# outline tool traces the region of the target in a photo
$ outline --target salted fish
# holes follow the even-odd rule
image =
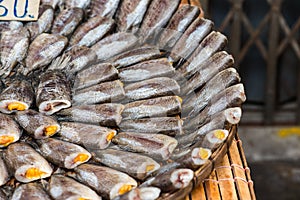
[[[90,87],[79,90],[76,90],[73,94],[73,100],[74,104],[93,104],[109,102],[117,102],[121,100],[125,97],[125,92],[123,87],[123,83],[119,80],[115,80],[115,81],[101,83]]]
[[[31,73],[32,71],[36,70],[40,70],[50,64],[52,60],[58,56],[63,50],[67,44],[68,40],[66,37],[59,35],[54,34],[42,33],[36,37],[30,45],[28,51],[27,58],[26,56],[25,63],[26,65],[21,71],[22,74],[27,75]]]
[[[169,58],[172,62],[176,62],[180,60],[181,59],[187,59],[194,51],[199,45],[202,40],[209,34],[213,26],[213,22],[207,19],[201,18],[197,18],[188,28],[181,37],[176,44],[172,49]]]
[[[168,24],[164,29],[162,33],[159,37],[159,39],[158,44],[161,49],[166,50],[170,50],[176,43],[191,23],[195,20],[197,16],[199,16],[200,12],[199,8],[196,6],[187,5],[183,5],[179,7],[170,20]]]
[[[167,135],[159,134],[141,133],[125,132],[121,132],[112,139],[113,143],[117,144],[119,147],[127,151],[142,153],[158,160],[167,160],[171,155],[173,151],[176,147],[178,143],[176,139]]]
[[[0,36],[1,34],[1,33],[6,31],[18,29],[23,27],[23,23],[20,21],[0,21]]]
[[[49,32],[51,28],[54,17],[54,9],[49,5],[41,5],[39,8],[39,16],[37,20],[37,21],[30,22],[26,23],[25,27],[29,30],[30,34],[30,39],[31,41],[35,39],[38,35],[44,32]]]
[[[143,180],[152,173],[160,168],[160,166],[156,161],[149,157],[137,153],[133,153],[125,151],[112,149],[104,149],[106,150],[102,150],[92,151],[95,156],[95,160],[106,166],[110,167],[116,170],[126,173],[132,177],[141,180]]]
[[[60,139],[80,145],[87,149],[92,150],[96,150],[103,149],[107,148],[110,144],[112,140],[112,139],[117,133],[117,131],[109,128],[96,125],[80,123],[72,122],[60,122],[61,128],[60,132],[58,134],[60,137]]]
[[[182,101],[180,97],[176,96],[163,96],[165,97],[160,97],[143,100],[131,102],[132,103],[125,104],[125,108],[122,113],[123,119],[135,119],[147,117],[169,116],[179,114],[181,111],[181,103]]]
[[[106,17],[110,18],[114,16],[115,13],[118,8],[120,0],[92,0],[90,3],[90,12],[88,13],[89,17],[93,17],[97,16]]]
[[[227,138],[229,134],[229,131],[224,129],[217,129],[212,131],[211,131],[206,134],[201,142],[201,146],[205,148],[207,148],[213,150],[220,146]]]
[[[65,9],[59,12],[57,16],[55,18],[51,29],[51,33],[55,34],[59,34],[64,36],[68,36],[73,33],[73,32],[79,24],[82,21],[84,12],[81,8],[76,7],[72,7],[74,8]]]
[[[52,198],[56,200],[68,200],[75,199],[79,200],[84,199],[101,200],[102,198],[101,197],[97,195],[97,193],[90,188],[82,184],[71,178],[61,175],[52,175],[49,184],[49,192]]]
[[[131,49],[137,44],[138,40],[138,38],[133,34],[125,32],[117,32],[102,39],[92,46],[91,49],[96,53],[98,62],[99,61],[104,61],[125,51]],[[109,51],[106,50],[110,49],[109,50]]]
[[[165,58],[162,58],[158,59],[153,59],[144,61],[131,66],[119,69],[119,75],[120,79],[124,82],[135,82],[162,76],[167,77],[172,77],[175,73],[175,68],[173,68],[172,63],[171,63]]]
[[[51,167],[47,161],[37,152],[30,146],[27,144],[22,142],[20,143],[16,143],[9,145],[6,151],[5,152],[5,159],[9,169],[13,172],[15,178],[19,181],[25,183],[34,181],[40,179],[46,178],[50,176],[52,176],[51,175],[53,171]]]
[[[118,78],[118,71],[112,64],[108,63],[101,63],[93,65],[77,73],[75,77],[73,88],[77,90],[89,87],[90,86],[101,83],[107,81],[112,81]]]
[[[165,134],[171,136],[180,135],[184,134],[182,125],[183,121],[182,120],[175,117],[158,117],[154,118],[147,118],[128,120],[124,120],[119,124],[119,128],[124,132],[131,132],[150,133],[158,133]]]
[[[22,63],[26,56],[29,45],[30,36],[29,31],[25,28],[21,27],[13,30],[9,30],[1,33],[0,44],[0,62],[1,60],[0,67],[0,77],[4,78],[10,75],[10,74],[14,68],[18,63]]]
[[[33,200],[42,200],[40,199],[47,200],[51,200],[51,199],[47,192],[43,189],[42,185],[38,184],[37,182],[32,182],[34,183],[28,183],[20,185],[16,188],[11,198],[9,199],[14,200],[24,200],[28,199]]]
[[[149,6],[142,22],[141,26],[139,30],[139,35],[142,40],[143,43],[147,41],[152,40],[151,42],[154,42],[153,41],[162,30],[162,29],[168,22],[171,17],[178,7],[180,2],[180,0],[174,0],[170,1],[166,0],[152,0]]]
[[[39,77],[40,81],[36,92],[36,103],[40,112],[43,113],[47,115],[51,115],[56,112],[57,112],[62,109],[67,108],[71,106],[71,99],[70,94],[71,96],[70,86],[66,76],[63,72],[56,70],[49,70],[45,72]]]
[[[126,174],[113,169],[107,167],[89,164],[84,164],[74,169],[76,173],[76,178],[83,183],[87,185],[96,191],[103,197],[108,199],[112,199],[127,192],[138,186],[137,185],[137,181],[132,178]]]
[[[116,14],[117,31],[123,31],[135,33],[137,32],[139,27],[143,20],[143,18],[148,8],[148,6],[151,1],[149,0],[123,0],[120,5],[117,13]]]
[[[65,0],[39,0],[41,1],[41,5],[49,5],[54,9],[56,9],[58,7],[62,7],[62,3],[63,4]]]
[[[180,87],[178,83],[173,79],[166,77],[157,77],[159,78],[154,78],[134,83],[124,86],[126,97],[128,100],[133,101],[162,96],[173,95],[178,95],[180,92]]]
[[[91,154],[86,150],[82,147],[78,145],[65,141],[57,139],[51,138],[41,140],[37,141],[39,144],[39,150],[44,157],[52,163],[56,164],[57,166],[69,169],[73,169],[78,166],[82,164],[87,162],[91,157]]]
[[[21,136],[22,132],[18,125],[10,116],[0,113],[0,148],[6,147],[12,143],[18,141]]]
[[[0,111],[3,113],[9,114],[14,112],[21,111],[29,109],[32,104],[34,100],[34,93],[33,89],[31,85],[28,81],[24,80],[14,80],[14,81],[10,83],[10,85],[1,92],[0,97]]]
[[[67,109],[61,110],[61,111],[57,113],[59,119],[69,121],[81,122],[86,123],[99,124],[103,126],[116,126],[121,123],[122,118],[121,114],[124,108],[125,107],[121,104],[111,103],[105,103],[107,104],[85,105],[74,106],[72,107]]]
[[[97,16],[92,18],[78,26],[79,27],[75,30],[70,39],[69,46],[86,46],[90,47],[98,41],[113,28],[114,23],[113,19]]]
[[[114,200],[149,200],[153,200],[157,199],[160,195],[161,190],[159,188],[155,187],[141,187],[139,188],[135,188],[132,190],[128,192],[123,195],[121,195],[113,199]]]
[[[84,9],[86,8],[91,4],[89,3],[93,0],[79,0],[81,1],[77,0],[63,0],[64,2],[65,7],[68,8],[72,8],[76,7]]]
[[[36,139],[41,139],[50,137],[55,134],[60,130],[60,126],[59,124],[53,117],[47,116],[34,110],[28,109],[30,110],[20,111],[16,113],[15,119],[19,124],[27,133],[31,135]]]
[[[10,176],[6,165],[4,161],[0,155],[0,186],[4,185],[10,178]],[[0,198],[1,200],[1,196]]]

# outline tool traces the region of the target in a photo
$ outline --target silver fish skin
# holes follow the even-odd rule
[[[90,4],[91,0],[79,0],[81,1],[75,0],[63,0],[64,2],[65,7],[68,8],[72,8],[76,7],[84,9],[88,7]]]
[[[18,141],[21,136],[22,132],[18,125],[10,116],[0,113],[0,148],[2,148],[6,147],[12,143]]]
[[[175,160],[175,162],[176,162],[180,163],[180,167],[187,168],[194,170],[200,169],[198,168],[203,165],[208,161],[211,156],[212,152],[211,149],[200,147],[195,147],[197,148],[192,148],[192,150],[190,152],[183,156]]]
[[[16,112],[15,119],[24,130],[36,139],[40,139],[47,138],[55,134],[60,130],[60,126],[58,122],[53,118],[49,116],[47,116],[34,110],[28,109],[30,110]]]
[[[242,80],[241,79],[235,68],[227,68],[217,74],[209,80],[206,83],[201,89],[201,90],[195,93],[196,94],[191,94],[188,98],[183,101],[182,108],[182,112],[183,116],[192,116],[191,113],[199,113],[208,103],[208,102],[211,98],[219,93],[228,87],[229,87],[240,82]]]
[[[141,26],[139,30],[139,35],[142,40],[143,43],[147,41],[155,39],[162,29],[168,22],[171,17],[178,7],[180,2],[180,0],[174,0],[170,1],[166,0],[152,0],[149,6],[142,22]]]
[[[151,1],[149,0],[123,0],[120,5],[118,11],[116,15],[117,30],[119,31],[123,31],[135,33],[137,32],[139,27],[143,20],[143,18],[147,10],[148,6]]]
[[[156,46],[144,45],[146,46],[143,46],[126,51],[120,54],[113,57],[106,62],[110,62],[118,69],[123,68],[137,63],[148,60],[157,58],[161,56],[161,52],[159,50]]]
[[[112,200],[157,200],[160,195],[161,190],[159,188],[155,187],[142,187],[140,188],[136,188],[125,194],[117,197]]]
[[[73,8],[71,8],[60,11],[58,15],[54,19],[51,31],[51,33],[55,34],[59,34],[64,36],[68,36],[73,33],[73,32],[79,24],[82,21],[84,12],[81,8],[75,7]]]
[[[160,161],[163,160],[167,160],[171,155],[173,151],[176,147],[178,143],[176,139],[172,137],[165,135],[161,134],[139,133],[125,132],[121,132],[112,139],[113,143],[117,144],[120,148],[127,150],[125,151],[130,151],[140,153],[142,153]]]
[[[196,6],[187,5],[183,5],[179,7],[170,20],[168,24],[164,29],[162,33],[159,38],[158,44],[160,48],[164,50],[169,50],[173,48],[176,43],[191,23],[199,16],[200,12],[199,8]]]
[[[118,8],[120,0],[92,0],[90,3],[90,12],[88,13],[89,17],[101,16],[102,17],[112,18],[113,17],[115,13]]]
[[[23,27],[23,23],[20,21],[0,21],[0,36],[1,34],[1,33],[7,31],[11,30],[15,30]]]
[[[116,170],[126,173],[132,177],[141,180],[143,180],[152,173],[160,168],[160,166],[156,161],[149,157],[139,154],[120,150],[110,149],[104,149],[106,150],[102,150],[92,151],[95,156],[95,160],[106,166],[110,167]]]
[[[40,145],[39,150],[44,157],[52,163],[56,164],[57,166],[62,167],[68,169],[73,169],[78,166],[82,164],[87,162],[91,157],[91,154],[81,146],[68,142],[62,140],[51,138],[41,140],[37,141]]]
[[[27,144],[22,142],[20,143],[16,143],[9,145],[5,152],[5,158],[8,168],[13,171],[14,176],[17,180],[21,182],[26,183],[45,178],[50,177],[53,171],[51,167],[47,161],[36,151],[30,146]]]
[[[98,62],[99,61],[104,61],[123,52],[132,48],[138,42],[138,38],[133,34],[125,32],[118,32],[104,38],[92,46],[91,49],[96,53]],[[109,51],[106,50],[110,49],[109,50]]]
[[[197,113],[191,113],[191,116],[196,116],[194,117],[187,117],[188,123],[188,125],[184,128],[195,127],[199,126],[202,124],[211,116],[215,114],[216,113],[231,107],[239,107],[246,99],[246,97],[244,89],[243,84],[237,84],[235,85],[227,88],[223,91],[222,91],[211,99],[205,108],[201,112]]]
[[[113,137],[117,134],[116,130],[101,126],[88,124],[72,122],[60,122],[61,128],[60,132],[58,134],[60,137],[60,139],[80,145],[89,150],[94,150],[105,149],[109,146],[111,142]]]
[[[38,109],[39,107],[39,112],[43,113],[47,115],[51,115],[63,109],[67,108],[71,106],[71,91],[69,83],[66,76],[63,72],[56,70],[49,70],[45,72],[39,77],[40,81],[36,93],[36,102]]]
[[[58,200],[64,200],[69,199],[67,200],[76,199],[86,199],[101,200],[102,198],[94,191],[88,187],[83,184],[82,184],[71,178],[61,175],[52,175],[49,184],[49,192],[52,198]]]
[[[25,60],[26,67],[25,68],[21,70],[22,74],[27,75],[31,73],[31,72],[35,70],[39,70],[50,64],[52,60],[58,56],[63,50],[67,44],[68,40],[66,37],[58,35],[52,34],[42,33],[33,40],[29,47],[27,56]]]
[[[114,81],[101,83],[97,85],[91,86],[90,87],[75,91],[73,94],[73,101],[75,105],[86,104],[108,103],[113,102],[117,102],[121,100],[125,97],[125,92],[123,88],[123,84],[120,80],[116,80]]]
[[[53,8],[49,5],[41,5],[39,8],[39,16],[37,21],[31,22],[29,22],[24,26],[28,29],[30,33],[30,37],[31,41],[35,39],[41,33],[50,31],[54,17],[54,12]]]
[[[112,29],[114,24],[114,20],[113,19],[98,16],[91,18],[87,21],[83,23],[79,26],[77,28],[72,35],[70,39],[69,45],[70,47],[75,46],[85,46],[89,47],[96,43],[97,42],[106,34]]]
[[[162,192],[172,192],[179,189],[182,189],[188,186],[192,181],[194,177],[194,173],[192,170],[185,168],[182,168],[178,169],[174,169],[162,174],[157,175],[157,176],[150,179],[143,183],[143,186],[152,186],[160,188]]]
[[[0,186],[4,185],[10,178],[10,176],[6,165],[4,161],[0,155]],[[1,200],[1,195],[0,198]]]
[[[87,123],[95,124],[99,124],[103,126],[116,126],[121,123],[122,118],[121,114],[124,108],[125,107],[121,104],[111,103],[105,103],[107,104],[86,105],[74,106],[70,108],[62,110],[61,111],[57,113],[59,119],[70,121],[80,122]]]
[[[194,73],[187,81],[183,83],[182,88],[182,94],[188,95],[204,85],[206,83],[218,73],[223,70],[233,66],[234,62],[233,57],[225,52],[226,51],[222,51],[215,54],[206,61],[199,70]]]
[[[181,111],[181,103],[182,101],[180,97],[176,96],[163,96],[165,97],[160,97],[144,100],[136,101],[126,104],[125,103],[125,108],[122,114],[124,120],[127,119],[135,119],[147,117],[151,117],[168,116],[179,114]]]
[[[32,182],[34,183],[29,183],[20,185],[16,188],[11,198],[11,200],[23,200],[27,199],[34,200],[42,200],[40,199],[47,200],[51,200],[50,196],[47,193],[43,188],[41,185],[36,182]]]
[[[156,97],[171,95],[178,95],[180,92],[180,87],[178,83],[173,79],[166,77],[157,77],[159,78],[154,78],[134,83],[124,86],[126,97],[129,101],[133,101],[151,98]]]
[[[31,85],[28,81],[24,80],[14,80],[10,85],[1,92],[0,97],[0,111],[3,113],[9,114],[14,112],[21,111],[29,109],[32,104],[34,100],[34,93],[33,89]]]
[[[161,58],[159,59],[155,59],[144,61],[128,67],[119,69],[119,75],[120,79],[124,82],[135,82],[153,78],[162,76],[167,77],[172,77],[175,73],[175,68],[173,68],[172,64],[165,58]]]
[[[99,194],[103,197],[108,199],[112,199],[129,191],[137,186],[137,182],[132,178],[126,174],[113,169],[107,167],[89,164],[83,164],[76,168],[75,169],[76,175],[76,179],[95,190]]]
[[[93,65],[77,73],[75,77],[73,88],[77,90],[89,87],[93,85],[101,83],[107,81],[112,81],[118,78],[118,71],[112,64],[108,63],[101,63]]]
[[[156,118],[146,118],[130,120],[124,120],[119,124],[119,128],[124,132],[130,132],[149,133],[159,133],[171,136],[180,135],[184,134],[182,125],[183,121],[182,120],[175,117],[158,117]]]
[[[202,18],[198,18],[194,20],[194,21],[188,28],[181,37],[176,44],[172,49],[169,59],[173,62],[176,62],[183,58],[183,59],[187,59],[194,51],[199,45],[202,40],[207,36],[211,30],[213,26],[213,22],[207,19]]]
[[[27,53],[28,47],[29,47],[29,43],[30,35],[27,29],[22,27],[17,29],[13,30],[6,31],[1,33],[0,44],[0,53],[1,51],[0,60],[1,61],[0,68],[0,77],[4,78],[7,77],[18,63],[22,63]]]

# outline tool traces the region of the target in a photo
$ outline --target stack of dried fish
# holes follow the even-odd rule
[[[214,24],[209,20],[199,17],[200,11],[198,7],[180,4],[180,0],[42,0],[38,20],[34,22],[0,22],[0,75],[3,83],[0,92],[0,199],[148,199],[167,198],[170,194],[190,186],[197,170],[209,160],[214,151],[222,145],[228,136],[230,128],[239,122],[241,115],[240,105],[245,101],[244,88],[235,69],[232,56],[223,51],[226,44],[226,37],[220,33],[212,30]]]

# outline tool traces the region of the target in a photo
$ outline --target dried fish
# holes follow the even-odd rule
[[[150,117],[167,116],[179,114],[181,110],[181,103],[182,101],[180,97],[176,96],[167,96],[163,97],[159,97],[145,100],[136,101],[126,104],[123,113],[122,112],[123,119],[137,119],[139,118]]]
[[[64,200],[69,199],[67,200],[75,199],[79,200],[88,199],[97,200],[101,200],[102,198],[96,194],[96,192],[91,189],[83,184],[80,183],[71,178],[61,175],[53,175],[50,180],[49,187],[49,192],[52,197],[56,200]]]
[[[136,33],[142,22],[144,16],[147,10],[148,6],[151,1],[149,0],[123,0],[120,5],[118,11],[116,15],[117,30],[119,31],[123,31]]]
[[[77,0],[64,0],[65,6],[67,8],[72,8],[76,7],[84,9],[88,7],[91,4],[89,3],[93,0],[79,0],[81,1]]]
[[[22,62],[26,55],[29,44],[29,41],[30,35],[27,29],[22,27],[17,29],[2,32],[0,42],[0,46],[1,58],[0,56],[1,61],[0,68],[0,77],[6,78],[17,64]]]
[[[196,48],[197,48],[199,44],[207,35],[211,30],[213,26],[213,22],[207,19],[201,18],[197,18],[188,28],[181,37],[176,44],[172,49],[169,59],[173,62],[176,62],[181,59],[187,59],[191,53],[193,53]]]
[[[34,98],[34,93],[33,89],[31,85],[28,81],[24,80],[14,80],[10,85],[1,92],[0,97],[0,111],[3,113],[9,114],[14,112],[26,110],[32,105]]]
[[[23,23],[20,21],[0,21],[0,35],[3,32],[11,30],[15,30],[23,27]]]
[[[182,112],[184,116],[191,116],[190,112],[192,111],[194,113],[199,113],[207,104],[210,99],[214,96],[220,93],[221,91],[230,86],[240,82],[241,79],[235,68],[229,68],[220,72],[213,77],[209,80],[207,82],[201,89],[201,90],[195,93],[195,95],[192,95],[185,100],[183,101],[182,108]]]
[[[55,34],[59,34],[64,36],[68,36],[73,33],[73,32],[79,24],[83,18],[83,15],[84,11],[80,8],[76,7],[72,7],[74,8],[65,9],[59,12],[59,13],[54,20],[53,23],[51,31],[51,33]]]
[[[157,77],[159,78],[154,78],[130,84],[126,86],[125,87],[125,93],[128,100],[139,100],[156,97],[171,95],[178,95],[180,92],[180,87],[177,82],[173,79],[166,77]]]
[[[160,36],[158,44],[161,49],[166,50],[170,50],[176,43],[191,23],[195,20],[197,16],[199,16],[200,11],[198,7],[197,6],[183,5],[177,9],[177,10],[169,21],[168,25],[165,27],[161,35]]]
[[[121,131],[128,132],[153,133],[160,133],[172,136],[185,134],[183,132],[183,128],[182,126],[183,122],[182,120],[175,117],[158,117],[156,118],[146,118],[130,120],[126,120],[122,121],[119,125]]]
[[[64,73],[60,71],[54,70],[48,70],[40,76],[40,82],[37,89],[36,96],[36,103],[39,109],[39,112],[43,113],[47,115],[51,115],[56,112],[57,112],[62,109],[67,108],[71,106],[70,87],[69,83]]]
[[[68,41],[66,37],[54,34],[51,34],[43,33],[38,36],[35,39],[30,45],[28,50],[28,54],[25,60],[26,66],[22,71],[23,74],[26,75],[30,74],[32,71],[44,68],[46,66],[55,58],[60,54],[65,47]]]
[[[29,109],[29,110],[17,112],[15,118],[22,128],[26,130],[26,132],[33,136],[36,139],[41,139],[50,137],[56,133],[60,130],[60,126],[57,121],[53,118],[49,116],[45,116],[45,115],[34,110]]]
[[[4,161],[0,155],[0,186],[4,185],[10,178],[8,170],[6,165]],[[0,198],[1,200],[1,195]]]
[[[69,46],[86,46],[90,47],[98,41],[113,28],[114,23],[113,19],[98,16],[91,18],[87,21],[81,24],[75,31],[72,35],[69,44]]]
[[[176,147],[178,143],[176,139],[167,135],[159,134],[139,133],[121,132],[113,138],[112,142],[118,145],[118,146],[127,151],[142,153],[147,155],[158,160],[167,160],[171,155],[173,151]]]
[[[106,149],[104,150],[98,150],[93,152],[95,155],[95,160],[106,166],[110,167],[116,170],[127,173],[129,175],[134,178],[141,180],[143,180],[153,172],[159,169],[160,165],[155,161],[153,159],[146,156],[140,154],[111,149]]]
[[[16,188],[11,198],[11,200],[23,200],[27,199],[34,200],[42,200],[40,199],[47,200],[51,200],[50,196],[47,193],[40,184],[39,184],[35,182],[32,183],[28,183],[20,185]]]
[[[8,198],[6,194],[0,189],[0,200],[8,200]]]
[[[30,37],[31,41],[35,39],[41,33],[50,31],[54,17],[54,12],[53,8],[49,5],[41,5],[39,8],[39,16],[37,21],[29,22],[24,26],[29,30],[30,34]]]
[[[20,129],[18,125],[10,116],[0,113],[0,148],[6,147],[7,146],[19,140],[20,137],[22,132]]]
[[[179,5],[180,1],[181,0],[174,0],[170,1],[166,0],[152,0],[149,6],[142,22],[141,26],[139,30],[139,35],[141,38],[143,42],[144,42],[155,39],[156,36],[160,33],[162,29],[168,22]]]
[[[197,148],[193,148],[190,152],[176,160],[176,162],[180,163],[180,167],[188,168],[193,170],[197,170],[198,168],[206,163],[210,157],[212,153],[211,149],[200,147],[195,147]]]
[[[101,61],[106,60],[123,52],[127,50],[132,48],[138,41],[138,38],[133,34],[125,32],[119,32],[114,34],[113,34],[104,38],[92,46],[91,48],[97,55],[98,62],[99,61]],[[106,50],[110,49],[109,50],[109,51]]]
[[[114,16],[115,13],[118,8],[118,7],[120,0],[92,0],[90,3],[90,10],[89,17],[93,17],[98,16],[110,18]]]
[[[51,138],[41,140],[37,141],[40,145],[39,150],[44,157],[52,163],[56,164],[57,166],[69,169],[72,169],[82,164],[87,162],[91,157],[91,154],[86,150],[80,146],[75,144],[57,139]]]
[[[52,6],[53,9],[56,9],[57,6],[62,7],[62,4],[67,0],[41,0],[41,5],[48,5]]]
[[[77,73],[76,77],[75,77],[73,89],[74,88],[77,90],[81,89],[97,84],[107,81],[111,81],[116,79],[118,76],[118,70],[109,63],[100,63],[91,66]]]
[[[25,183],[45,178],[51,176],[53,170],[52,169],[48,162],[37,152],[30,146],[28,144],[21,142],[23,143],[16,143],[9,145],[6,151],[5,152],[5,159],[9,169],[12,170],[13,173],[16,179],[21,182]]]
[[[95,150],[104,149],[108,147],[111,142],[112,138],[117,134],[116,130],[111,129],[106,127],[102,127],[97,125],[86,124],[73,122],[61,122],[60,125],[61,125],[61,129],[59,133],[60,139],[77,144],[81,145],[88,149]]]
[[[116,126],[121,123],[122,118],[121,114],[124,108],[123,104],[107,103],[106,104],[88,105],[73,106],[73,107],[67,109],[61,110],[61,111],[57,113],[59,118],[62,120],[81,122],[88,123],[96,124],[98,123],[103,126]]]
[[[125,93],[123,88],[123,84],[120,80],[115,80],[115,81],[100,83],[102,84],[95,85],[84,89],[78,90],[73,94],[73,100],[74,104],[93,104],[109,102],[116,102],[121,100],[125,97]]]
[[[154,200],[158,198],[160,194],[161,190],[159,188],[155,187],[142,187],[140,188],[136,188],[132,190],[131,191],[117,197],[112,200]]]
[[[229,131],[227,130],[221,129],[218,129],[211,131],[205,135],[203,141],[201,141],[201,146],[210,149],[215,149],[223,143],[227,138],[229,134]]]
[[[127,82],[133,82],[140,81],[144,80],[161,76],[170,77],[174,75],[175,74],[175,70],[170,62],[165,58],[160,58],[162,59],[157,59],[149,60],[124,68],[119,69],[119,76],[122,81]]]
[[[131,190],[137,186],[137,182],[132,178],[126,174],[112,169],[107,167],[100,166],[88,164],[83,164],[76,168],[75,169],[77,179],[83,183],[89,186],[96,191],[102,196],[106,198],[112,199],[127,192]]]

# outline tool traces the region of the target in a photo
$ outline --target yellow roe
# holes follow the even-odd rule
[[[114,136],[115,136],[115,132],[111,131],[113,132],[111,132],[106,136],[106,140],[109,141],[111,141]]]
[[[44,134],[47,136],[51,136],[56,133],[57,129],[57,126],[56,126],[52,125],[54,126],[49,126],[44,129]]]
[[[148,165],[146,166],[146,170],[147,172],[152,171],[155,167],[153,164],[152,165]]]
[[[119,195],[121,195],[131,190],[132,188],[132,186],[130,185],[123,185],[119,190]]]
[[[40,178],[44,175],[46,174],[46,173],[42,171],[37,168],[30,168],[26,171],[25,176],[26,178],[31,179],[36,179]]]
[[[209,158],[209,154],[208,150],[204,149],[205,148],[200,148],[199,150],[199,154],[198,152],[200,158],[204,160],[207,160]]]
[[[0,145],[3,146],[7,146],[14,141],[15,138],[12,136],[0,136]]]
[[[225,134],[224,131],[220,130],[216,131],[215,130],[214,136],[219,139],[222,140],[225,138]]]
[[[73,162],[75,163],[80,162],[84,162],[88,160],[89,159],[89,155],[85,154],[81,153],[83,154],[79,154],[74,158]]]
[[[8,104],[7,109],[11,111],[13,110],[24,111],[26,108],[26,106],[22,103],[15,102],[13,103]]]

